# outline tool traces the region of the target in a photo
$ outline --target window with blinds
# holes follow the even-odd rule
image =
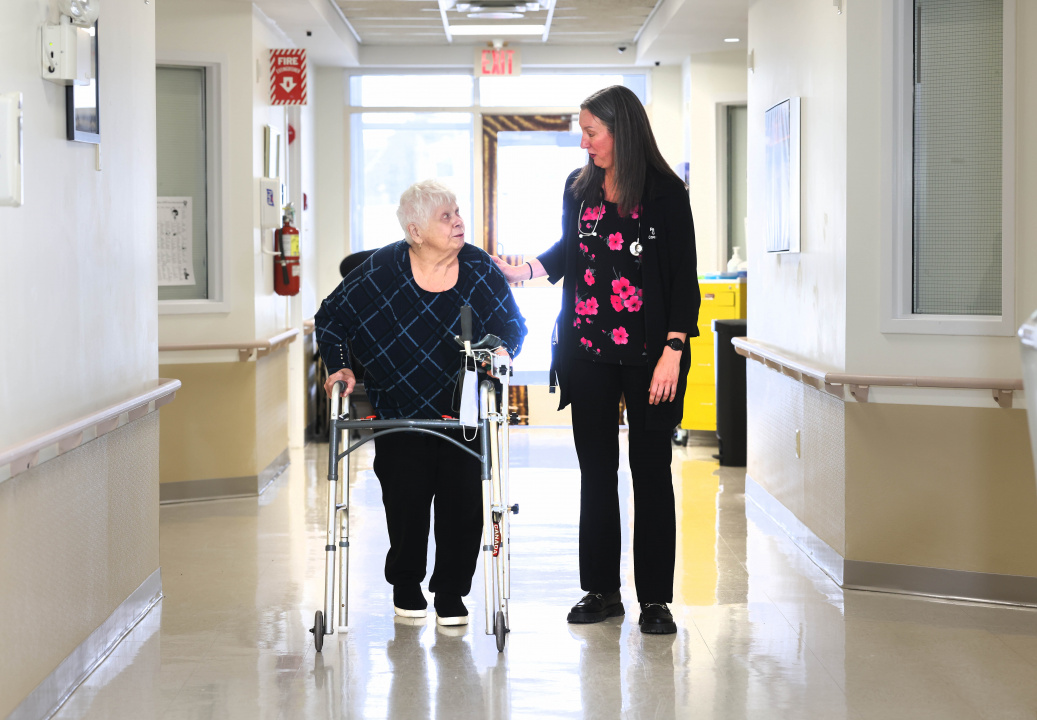
[[[1003,0],[914,0],[913,179],[912,269],[912,311],[917,314],[980,316],[1002,315],[1003,249],[1002,233]]]

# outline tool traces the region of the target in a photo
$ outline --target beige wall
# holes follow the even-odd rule
[[[109,617],[116,608],[158,568],[158,456],[159,413],[153,413],[0,484],[0,616],[0,717],[6,717],[67,655]]]
[[[161,366],[162,373],[175,374],[182,383],[176,402],[164,409],[161,437],[161,483],[252,477],[258,475],[288,447],[288,392],[284,379],[287,375],[288,349],[282,349],[253,362],[198,363]]]
[[[1037,493],[1025,410],[1015,409],[869,404],[846,403],[846,559],[1013,575],[1037,576]]]
[[[880,333],[882,250],[891,240],[891,110],[888,88],[892,2],[845,2],[842,16],[826,5],[802,1],[755,0],[750,6],[750,43],[756,70],[749,75],[749,252],[755,290],[749,297],[749,334],[815,366],[871,374],[1019,377],[1019,352],[1016,338],[887,334]],[[749,361],[749,474],[840,555],[850,560],[1026,576],[1037,575],[1033,554],[1037,495],[1024,410],[997,408],[988,392],[873,388],[868,403],[837,399]],[[765,201],[759,180],[763,169],[763,111],[772,104],[794,94],[802,97],[802,254],[768,257],[763,248]],[[1031,180],[1025,158],[1037,151],[1028,110],[1037,106],[1037,91],[1019,81],[1017,206],[1018,307],[1037,304],[1037,285],[1022,279],[1037,275],[1030,229],[1037,217],[1024,199]],[[1037,31],[1037,8],[1019,7],[1017,31],[1023,38]],[[1025,77],[1037,54],[1019,42],[1018,77]],[[795,431],[800,430],[802,457],[794,456]]]
[[[721,250],[726,247],[726,239],[722,237],[721,207],[720,164],[726,159],[726,148],[719,144],[725,128],[717,124],[726,120],[722,112],[725,106],[731,104],[745,104],[747,99],[747,83],[746,54],[743,49],[691,56],[682,70],[687,91],[686,114],[688,151],[690,165],[689,192],[694,219],[699,272],[712,272],[726,269],[727,257],[721,257]]]
[[[845,554],[847,512],[846,484],[847,470],[844,446],[846,435],[844,402],[751,361],[747,364],[748,441],[747,474],[788,509],[827,544],[841,554]],[[799,457],[797,457],[797,431],[799,435]]]

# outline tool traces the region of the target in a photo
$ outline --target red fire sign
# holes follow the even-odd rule
[[[307,105],[306,51],[302,49],[271,49],[270,53],[271,67],[271,85],[270,89],[272,105]]]

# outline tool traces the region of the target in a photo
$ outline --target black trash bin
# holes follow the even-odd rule
[[[747,431],[746,402],[746,359],[737,353],[731,342],[732,338],[747,336],[747,321],[743,319],[713,320],[713,328],[715,335],[715,355],[717,434],[719,445],[719,461],[721,466],[746,466]]]

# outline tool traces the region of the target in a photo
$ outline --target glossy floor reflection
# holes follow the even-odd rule
[[[743,498],[744,469],[718,467],[710,445],[675,449],[674,464],[680,535],[674,609],[677,636],[641,636],[630,566],[624,566],[626,617],[591,626],[567,626],[564,615],[579,595],[576,558],[578,471],[567,431],[522,429],[513,435],[512,499],[522,506],[513,524],[512,632],[504,655],[480,626],[440,629],[432,617],[424,621],[394,621],[382,567],[387,542],[378,486],[365,453],[354,469],[350,631],[326,638],[323,654],[315,654],[308,629],[322,604],[326,445],[313,445],[293,456],[292,466],[261,497],[162,507],[161,563],[165,598],[62,708],[57,718],[656,718],[998,718],[1037,718],[1037,611],[946,602],[903,596],[841,591]],[[474,618],[481,618],[481,569],[467,604]],[[623,494],[625,518],[631,513],[629,488]]]

